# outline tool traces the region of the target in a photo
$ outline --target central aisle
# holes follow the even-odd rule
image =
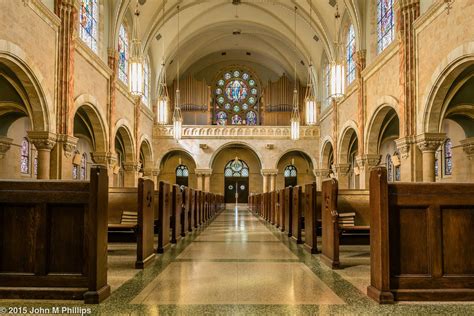
[[[131,303],[151,305],[174,304],[269,304],[315,304],[319,305],[332,304],[344,304],[342,300],[303,263],[257,218],[244,207],[237,209],[228,209],[217,216],[215,220],[164,269],[151,283],[147,285]]]

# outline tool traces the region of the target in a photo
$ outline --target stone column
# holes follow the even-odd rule
[[[419,155],[416,146],[416,142],[415,137],[409,136],[401,138],[394,141],[400,154],[400,174],[401,176],[400,181],[405,182],[412,182],[417,181],[422,179],[417,177],[417,171],[421,166],[417,163]]]
[[[365,90],[364,81],[362,73],[366,66],[366,50],[359,50],[356,54],[355,62],[356,66],[356,79],[358,86],[358,136],[359,134],[358,141],[358,147],[359,155],[364,154],[364,140],[365,118]]]
[[[335,166],[336,172],[336,176],[338,180],[340,189],[348,189],[349,187],[349,177],[350,164],[339,164]]]
[[[423,134],[417,135],[416,140],[418,146],[422,152],[422,156],[423,176],[422,178],[423,182],[435,182],[435,164],[434,166],[435,158],[435,152],[444,141],[446,137],[444,133],[425,133]]]
[[[320,191],[322,187],[322,181],[329,178],[330,169],[314,169],[313,172],[316,178],[317,191],[318,190]]]
[[[61,134],[57,136],[57,141],[56,145],[51,152],[51,179],[72,179],[73,156],[77,146],[78,138],[65,134]]]
[[[207,192],[211,192],[210,183],[211,174],[209,173],[204,175],[204,191]]]
[[[262,174],[261,172],[263,179],[263,189],[262,187],[263,191],[261,192],[265,193],[268,192],[268,183],[269,181],[268,176],[267,174],[263,172],[263,171],[262,169]]]
[[[123,164],[124,170],[124,187],[137,187],[138,183],[138,173],[140,169],[140,163],[136,162],[126,162]]]
[[[203,190],[203,174],[201,173],[196,172],[197,186],[197,190]]]
[[[277,173],[274,173],[270,174],[270,186],[269,191],[272,192],[270,191],[275,191],[276,187],[276,181]]]
[[[195,171],[197,178],[197,189],[200,190],[207,192],[210,192],[211,189],[210,184],[210,178],[212,174],[212,169],[195,169]]]
[[[359,168],[359,188],[362,189],[369,189],[370,172],[373,167],[377,166],[380,162],[381,157],[377,154],[367,154],[365,155],[357,156],[356,159],[357,164]]]
[[[3,159],[6,153],[10,148],[13,141],[13,139],[2,136],[0,136],[0,159]]]
[[[28,131],[28,137],[35,146],[38,152],[38,170],[37,179],[50,179],[50,165],[51,161],[50,156],[52,149],[56,143],[56,135],[52,133],[45,131]]]
[[[467,175],[470,182],[474,182],[472,181],[474,174],[474,137],[470,137],[470,138],[465,139],[460,142],[467,157],[469,161],[470,166],[469,169],[470,173]]]
[[[413,136],[415,132],[415,119],[416,101],[415,88],[416,76],[415,72],[416,68],[414,27],[414,21],[420,16],[420,0],[399,0],[396,5],[397,31],[399,42],[399,58],[400,62],[399,71],[400,99],[399,97],[400,133],[401,137]]]
[[[95,164],[104,166],[107,168],[108,172],[109,182],[109,186],[113,186],[114,182],[114,168],[116,167],[117,163],[117,155],[110,152],[92,152],[91,155],[92,160]]]
[[[116,95],[117,76],[118,64],[118,52],[113,48],[108,48],[108,65],[112,71],[109,82],[109,102],[107,108],[107,120],[109,123],[109,151],[115,154],[115,136],[114,131],[115,123]]]

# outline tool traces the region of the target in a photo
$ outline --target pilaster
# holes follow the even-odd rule
[[[364,154],[364,141],[365,119],[365,87],[363,78],[362,73],[366,66],[366,50],[360,50],[356,52],[355,65],[356,63],[356,79],[358,86],[358,136],[359,134],[358,141],[358,149],[360,155]]]
[[[368,189],[369,187],[370,172],[372,168],[376,167],[380,162],[381,156],[377,154],[365,154],[356,157],[356,162],[359,169],[359,176],[360,186],[359,184],[360,189]]]

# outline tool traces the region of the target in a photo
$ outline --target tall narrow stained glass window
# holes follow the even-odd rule
[[[355,79],[355,75],[356,67],[355,61],[356,45],[355,34],[353,25],[351,25],[348,32],[347,36],[346,49],[347,74],[347,83],[350,84]]]
[[[435,171],[435,176],[438,177],[439,177],[439,159],[441,155],[441,150],[437,150],[435,154],[435,159],[434,163]]]
[[[145,57],[145,60],[143,68],[143,72],[144,78],[143,77],[144,89],[144,93],[142,97],[142,100],[145,105],[150,106],[150,75],[151,77],[150,68],[149,59]]]
[[[213,122],[218,125],[258,125],[260,120],[259,117],[259,108],[260,88],[257,79],[249,72],[243,69],[230,69],[220,73],[214,88],[214,118]]]
[[[24,137],[21,143],[21,147],[20,151],[21,151],[20,165],[20,169],[21,173],[26,174],[30,173],[29,172],[30,166],[29,167],[30,161],[30,145],[29,141],[25,138]]]
[[[292,186],[292,187],[297,185],[297,168],[293,165],[289,165],[285,167],[284,171],[285,187],[287,187]]]
[[[393,180],[393,165],[392,161],[391,156],[389,153],[386,157],[386,161],[387,175],[387,181],[392,182]]]
[[[448,138],[445,142],[444,145],[444,175],[452,175],[452,167],[453,169],[452,160],[452,143],[451,139]]]
[[[80,30],[80,37],[94,52],[98,53],[98,29],[99,13],[98,0],[81,0],[80,10],[79,14]]]
[[[82,154],[80,169],[80,179],[82,180],[86,180],[87,176],[87,154],[85,153]]]
[[[394,0],[378,0],[377,13],[377,35],[378,33],[377,49],[379,53],[383,51],[393,40],[395,36],[395,25],[393,4]]]
[[[129,44],[129,37],[124,25],[122,24],[119,31],[118,46],[118,76],[121,81],[128,85],[128,76]]]

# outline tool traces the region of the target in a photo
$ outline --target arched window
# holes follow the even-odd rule
[[[387,176],[387,180],[390,182],[394,181],[393,180],[393,165],[392,161],[391,156],[390,154],[387,154],[386,159]]]
[[[379,53],[383,51],[394,39],[395,28],[393,4],[394,0],[378,0],[377,15],[377,32],[378,36],[377,47]]]
[[[255,125],[259,124],[259,106],[260,88],[257,80],[250,72],[243,69],[229,69],[226,71],[222,71],[218,78],[214,88],[214,123],[218,125]]]
[[[350,84],[355,78],[356,65],[355,62],[356,44],[354,28],[353,25],[351,25],[348,32],[347,37],[346,45],[347,67],[347,83]]]
[[[21,143],[21,152],[20,165],[20,169],[21,173],[26,174],[30,173],[29,172],[30,166],[29,167],[30,159],[30,145],[29,141],[25,138],[24,137]]]
[[[297,185],[297,168],[293,165],[289,165],[285,167],[284,171],[285,187],[293,186],[291,187],[293,187]]]
[[[80,26],[80,37],[94,52],[98,53],[98,29],[99,13],[98,0],[81,0],[81,4],[79,16]]]
[[[452,162],[452,143],[451,139],[447,138],[444,144],[444,175],[452,175],[452,167],[453,169]]]
[[[129,48],[129,41],[128,34],[123,24],[121,24],[119,32],[118,45],[118,75],[120,80],[127,84],[128,84],[128,70]]]
[[[176,169],[176,184],[178,184],[180,186],[188,186],[189,172],[187,166],[183,165],[179,165]]]
[[[144,78],[143,77],[144,83],[144,93],[142,99],[143,103],[147,106],[150,106],[150,78],[151,74],[150,70],[149,59],[145,58],[144,66],[143,68],[144,74],[143,72]]]
[[[87,155],[88,154],[84,153],[82,155],[80,167],[80,179],[82,180],[86,180],[87,178]]]
[[[248,177],[249,175],[249,169],[247,164],[243,161],[239,159],[234,159],[227,163],[225,167],[224,173],[225,177]]]

